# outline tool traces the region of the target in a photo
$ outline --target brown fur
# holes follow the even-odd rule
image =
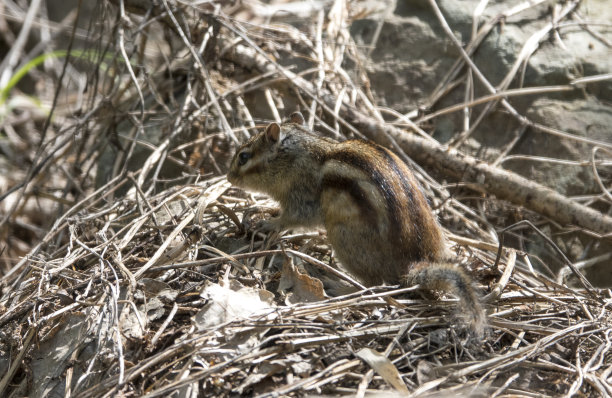
[[[485,315],[477,296],[471,285],[472,281],[464,271],[448,263],[435,263],[433,267],[431,263],[424,262],[413,264],[410,270],[405,276],[404,283],[409,286],[418,285],[425,289],[432,290],[452,292],[460,299],[460,306],[469,327],[475,337],[480,337],[486,325]]]
[[[274,123],[239,148],[232,162],[228,180],[237,186],[268,194],[280,203],[282,212],[280,217],[272,221],[273,228],[280,230],[295,226],[324,226],[337,257],[346,269],[367,285],[407,283],[419,284],[428,289],[441,289],[454,293],[460,298],[464,308],[472,313],[471,328],[478,335],[484,323],[484,315],[468,276],[460,270],[445,263],[449,256],[444,235],[424,196],[418,183],[407,165],[392,152],[374,143],[362,140],[336,141],[318,136],[305,128],[302,115],[291,115],[292,122],[280,126]],[[240,157],[249,159],[240,165]]]

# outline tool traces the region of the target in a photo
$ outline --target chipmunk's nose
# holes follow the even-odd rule
[[[230,170],[227,175],[227,179],[230,183],[234,184],[236,181],[237,177],[236,173],[232,170]]]

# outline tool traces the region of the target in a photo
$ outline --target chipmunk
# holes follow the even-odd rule
[[[272,123],[262,132],[254,136],[238,149],[233,159],[227,179],[235,186],[267,194],[280,203],[281,215],[267,222],[264,229],[281,231],[293,227],[311,227],[324,226],[337,258],[346,269],[368,286],[383,284],[421,285],[424,289],[449,291],[460,298],[462,308],[470,313],[469,328],[476,337],[483,332],[485,316],[469,277],[461,270],[445,261],[450,257],[444,235],[417,181],[407,165],[390,150],[366,140],[349,140],[342,142],[320,136],[308,129],[301,114],[297,112],[291,115],[289,122],[282,125]]]

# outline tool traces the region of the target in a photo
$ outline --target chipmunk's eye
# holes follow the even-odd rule
[[[251,153],[247,152],[241,152],[238,156],[238,164],[241,166],[245,164],[251,157]]]

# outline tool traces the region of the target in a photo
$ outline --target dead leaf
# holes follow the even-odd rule
[[[165,282],[150,278],[142,278],[138,283],[139,290],[135,296],[136,298],[140,298],[139,294],[142,292],[147,299],[153,298],[154,297],[159,298],[162,302],[171,303],[175,300],[178,295],[178,291],[173,289]]]
[[[356,353],[356,356],[363,360],[365,362],[388,383],[398,391],[402,393],[407,393],[409,392],[397,369],[386,356],[374,350],[368,348],[364,348]]]
[[[305,273],[301,273],[295,266],[291,258],[286,256],[283,266],[281,278],[279,284],[278,291],[285,291],[291,288],[292,294],[288,296],[288,300],[291,304],[301,302],[307,302],[320,301],[326,299],[327,297],[324,291],[322,282],[318,279],[312,277]]]
[[[273,319],[274,312],[273,294],[265,290],[249,287],[245,287],[237,283],[230,283],[224,286],[213,283],[208,283],[199,295],[208,300],[208,304],[194,316],[194,322],[199,331],[207,329],[229,322],[236,320],[257,317],[263,317],[267,319]]]

